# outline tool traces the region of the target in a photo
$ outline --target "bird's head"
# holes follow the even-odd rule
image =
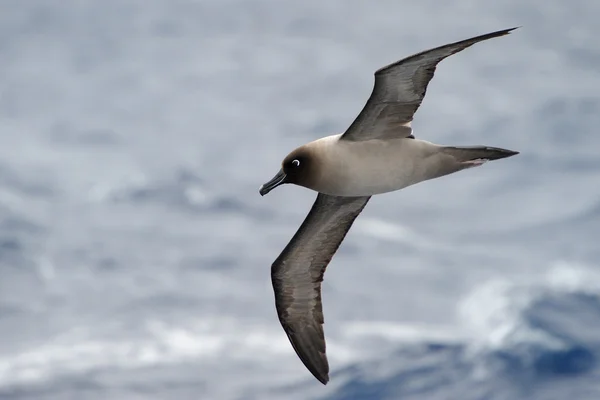
[[[260,187],[259,193],[263,196],[280,185],[289,183],[311,188],[311,184],[316,178],[315,157],[308,147],[303,146],[296,149],[286,156],[282,163],[280,171],[270,180]]]

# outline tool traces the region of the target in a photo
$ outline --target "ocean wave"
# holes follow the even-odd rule
[[[432,339],[430,335],[411,343],[406,343],[389,355],[362,365],[355,364],[335,373],[337,379],[345,382],[327,399],[478,399],[562,399],[570,397],[581,399],[597,399],[600,393],[598,360],[600,356],[600,338],[597,334],[600,330],[600,274],[590,268],[557,262],[542,280],[499,279],[484,283],[466,297],[459,306],[459,312],[466,334],[462,342]]]

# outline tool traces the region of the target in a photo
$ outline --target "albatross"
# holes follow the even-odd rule
[[[263,196],[282,184],[294,184],[319,192],[309,213],[294,236],[272,265],[271,275],[278,318],[296,353],[308,370],[324,385],[329,381],[329,370],[324,333],[321,287],[325,270],[355,220],[373,195],[399,190],[411,185],[481,165],[486,162],[514,156],[519,152],[490,146],[445,146],[414,138],[411,122],[422,101],[438,64],[444,59],[481,41],[506,35],[517,28],[511,28],[482,35],[420,52],[379,69],[374,74],[374,88],[363,109],[344,133],[322,138],[296,148],[284,158],[279,171],[272,179],[260,187],[259,193]]]

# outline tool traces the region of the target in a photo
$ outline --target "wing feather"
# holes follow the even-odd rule
[[[375,81],[373,90],[365,106],[341,138],[345,140],[360,141],[377,139],[409,137],[412,133],[411,122],[425,95],[429,83],[433,77],[438,63],[444,59],[484,40],[506,35],[516,28],[511,28],[482,35],[420,52],[384,67],[375,72]]]
[[[311,373],[323,384],[327,384],[329,371],[323,327],[324,321],[321,297],[321,284],[327,266],[343,240],[354,221],[371,197],[343,197],[326,195],[320,193],[303,223],[289,243],[272,265],[272,282],[275,294],[276,308],[280,322],[298,356]]]

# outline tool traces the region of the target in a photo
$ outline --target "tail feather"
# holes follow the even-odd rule
[[[462,164],[468,164],[479,165],[487,161],[491,161],[510,157],[519,154],[519,152],[506,149],[484,146],[475,146],[453,147],[448,146],[443,148],[443,152],[452,156],[457,161]]]

